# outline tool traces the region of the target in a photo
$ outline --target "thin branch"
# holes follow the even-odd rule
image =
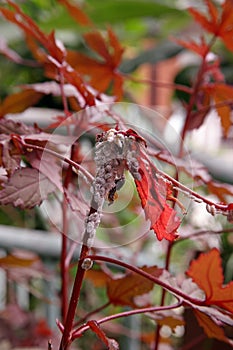
[[[203,108],[200,108],[192,114],[192,118],[194,118],[200,114],[205,113],[203,112],[208,112],[209,109],[212,108],[210,109],[215,109],[223,107],[229,106],[229,107],[233,105],[233,99],[229,99],[231,100],[225,100],[221,102],[211,104],[207,106],[201,107]]]
[[[119,313],[109,316],[106,317],[97,321],[98,324],[102,324],[119,318],[132,316],[133,315],[144,313],[163,311],[174,309],[179,307],[183,304],[182,303],[181,301],[176,302],[178,303],[172,305],[160,307],[156,306],[157,307],[150,307],[133,310],[123,312]],[[88,324],[86,324],[75,330],[73,331],[72,336],[72,340],[78,338],[86,331],[90,328]]]
[[[109,301],[107,302],[94,310],[93,310],[88,313],[81,319],[75,324],[75,328],[76,327],[82,324],[83,323],[89,318],[93,315],[103,310],[108,307],[112,303]]]
[[[150,164],[157,174],[160,174],[162,178],[169,180],[178,190],[180,190],[188,195],[192,198],[194,199],[195,198],[201,201],[210,206],[214,206],[217,210],[223,211],[223,212],[227,210],[228,206],[229,205],[224,204],[216,203],[206,198],[200,194],[190,189],[181,183],[177,180],[165,173],[161,170],[156,167],[154,163],[150,160],[144,150],[144,155]]]
[[[179,240],[172,242],[175,244],[179,243],[180,242],[188,239],[197,237],[202,236],[208,234],[220,235],[225,233],[229,233],[233,232],[233,227],[231,228],[229,228],[216,231],[207,230],[203,230],[191,233],[190,235],[184,237],[180,237]]]
[[[66,157],[65,157],[58,153],[50,149],[46,148],[36,145],[28,143],[27,143],[23,140],[20,138],[19,140],[17,137],[17,141],[19,142],[25,147],[29,149],[31,149],[43,152],[50,154],[59,159],[60,159],[73,167],[79,171],[85,176],[88,181],[92,182],[94,178],[88,171],[79,164]],[[14,137],[14,136],[15,135],[11,136]]]
[[[152,79],[139,79],[126,74],[124,74],[124,77],[129,80],[130,80],[136,83],[145,84],[149,84],[155,86],[153,87],[165,88],[173,90],[177,90],[182,91],[186,93],[191,95],[193,93],[193,89],[187,86],[186,86],[179,84],[175,84],[171,83],[163,82],[156,81]]]
[[[138,274],[146,278],[165,289],[176,297],[184,299],[187,302],[200,306],[205,306],[205,301],[199,299],[193,298],[186,294],[181,291],[181,290],[177,289],[158,278],[157,278],[150,274],[144,271],[137,267],[124,262],[116,259],[104,256],[96,255],[87,255],[86,258],[89,258],[94,261],[103,261],[116,265],[121,266]]]

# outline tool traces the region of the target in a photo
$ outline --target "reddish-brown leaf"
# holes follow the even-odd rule
[[[61,46],[59,42],[55,39],[54,32],[47,35],[43,33],[35,22],[21,10],[19,6],[13,2],[9,0],[6,1],[12,6],[13,10],[10,10],[6,8],[0,7],[0,13],[9,21],[15,24],[24,31],[25,34],[31,36],[41,44],[44,46],[51,56],[60,62],[62,62],[64,58],[65,54],[64,47]]]
[[[198,259],[193,261],[190,266],[187,273],[200,288],[204,290],[206,297],[205,301],[206,305],[215,305],[223,308],[233,313],[233,281],[224,286],[223,284],[224,278],[222,269],[221,264],[221,260],[219,251],[215,248],[210,251],[206,253],[201,254]]]
[[[120,43],[117,37],[113,31],[109,26],[108,28],[108,34],[110,47],[113,49],[113,53],[112,57],[113,65],[116,66],[120,64],[123,52],[124,52],[124,49]]]
[[[111,56],[108,50],[108,48],[104,39],[102,35],[97,31],[92,31],[94,32],[89,32],[84,35],[84,37],[88,45],[91,49],[97,53],[108,62],[112,61],[111,60]]]
[[[26,268],[30,267],[36,262],[38,262],[38,257],[36,256],[31,257],[25,256],[24,255],[15,253],[17,254],[10,254],[4,257],[0,258],[0,265],[1,267],[6,269],[11,268]]]
[[[231,120],[231,107],[233,96],[233,87],[222,83],[212,83],[214,84],[209,84],[203,87],[203,89],[207,95],[208,95],[213,98],[216,105],[216,109],[218,114],[220,118],[223,131],[225,138],[228,134],[231,126],[232,125]]]
[[[192,40],[186,41],[180,39],[174,38],[172,39],[179,45],[180,45],[185,48],[189,50],[193,51],[202,57],[205,57],[207,53],[209,50],[209,48],[203,37],[201,37],[201,41],[200,42],[196,42]]]
[[[92,21],[90,19],[77,4],[77,2],[75,5],[71,4],[68,0],[59,0],[60,3],[66,7],[71,17],[72,16],[80,25],[84,26],[88,26],[92,25]]]
[[[200,12],[193,8],[190,8],[189,11],[194,18],[204,29],[213,34],[217,37],[220,37],[229,50],[233,51],[233,29],[232,25],[233,21],[233,0],[226,0],[223,2],[221,11],[217,6],[215,6],[211,0],[206,0],[207,7],[209,15],[210,16],[206,16]]]
[[[214,5],[212,4],[210,5],[210,0],[206,0],[207,4],[212,8],[212,13],[210,13],[210,19],[208,19],[205,15],[193,8],[192,7],[190,8],[189,9],[190,14],[192,15],[196,22],[197,22],[206,30],[210,32],[215,34],[217,32],[218,26],[217,19],[215,15],[214,16],[212,15],[217,13],[216,12],[213,8],[214,8]]]
[[[107,283],[109,282],[110,278],[104,271],[100,270],[96,270],[90,269],[91,270],[87,270],[85,274],[85,278],[86,278],[92,282],[95,287],[99,287],[104,288],[102,287],[107,287]]]
[[[123,87],[123,78],[120,74],[117,69],[120,63],[122,56],[124,50],[113,31],[109,27],[107,39],[98,31],[90,32],[84,36],[89,47],[99,55],[100,59],[92,58],[84,54],[72,51],[68,51],[67,60],[79,73],[89,76],[89,84],[100,92],[105,92],[113,82],[113,93],[119,100],[122,96],[123,92],[122,85]]]
[[[140,170],[141,180],[135,180],[135,182],[139,196],[141,200],[141,204],[145,212],[146,218],[150,220],[151,224],[150,228],[153,229],[157,236],[158,240],[166,239],[172,242],[177,236],[177,230],[180,224],[180,218],[176,215],[176,211],[169,206],[166,201],[167,192],[167,188],[166,183],[158,179],[156,174],[154,170],[148,171],[145,164],[142,159],[140,162]]]
[[[233,341],[226,337],[226,336],[223,329],[218,325],[206,314],[198,310],[194,310],[195,315],[199,324],[204,330],[204,331],[209,338],[214,338],[219,340],[230,344],[233,345]]]
[[[222,14],[221,18],[219,31],[218,35],[221,37],[228,49],[232,51],[233,49],[233,41],[232,43],[233,37],[233,29],[232,25],[233,21],[233,1],[231,0],[225,0],[223,4],[222,5]]]
[[[122,278],[109,281],[107,291],[109,299],[114,305],[126,305],[130,306],[135,307],[134,297],[147,293],[153,289],[154,283],[142,276],[132,272]],[[163,270],[158,268],[156,266],[152,267],[143,267],[142,270],[150,274],[155,277],[159,277]]]
[[[63,192],[62,177],[62,171],[60,162],[53,156],[45,152],[44,153],[35,151],[31,152],[27,152],[26,157],[27,159],[30,163],[33,168],[36,169],[46,176],[61,192]]]
[[[55,188],[54,184],[50,182],[48,178],[35,169],[27,168],[23,168],[21,169],[17,169],[9,179],[7,183],[4,183],[4,188],[0,192],[0,204],[4,205],[9,204],[23,208],[31,208],[35,206],[40,204],[50,193],[54,192]]]
[[[40,92],[35,91],[32,89],[27,89],[29,90],[24,90],[20,92],[7,96],[4,100],[0,106],[0,116],[3,116],[9,113],[19,113],[23,111],[29,107],[36,104],[41,98],[44,95]]]
[[[229,196],[233,196],[233,186],[228,184],[218,183],[213,181],[209,181],[207,184],[209,192],[212,194],[216,195],[219,198],[220,202],[225,202],[225,204],[228,200],[227,197]]]

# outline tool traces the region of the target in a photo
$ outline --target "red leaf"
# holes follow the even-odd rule
[[[66,7],[70,15],[71,16],[81,25],[85,26],[89,26],[92,25],[92,21],[90,19],[82,10],[77,4],[73,5],[66,0],[59,0],[60,3]]]
[[[206,314],[198,310],[194,310],[195,315],[199,324],[204,330],[206,334],[209,338],[214,338],[219,340],[230,344],[233,345],[233,341],[227,338],[224,332],[223,328],[222,328],[218,325]]]
[[[192,40],[186,41],[180,39],[174,38],[171,39],[176,42],[176,43],[189,50],[193,51],[202,57],[205,57],[207,52],[209,51],[209,48],[205,41],[205,40],[202,36],[200,42],[196,42]]]
[[[200,288],[204,290],[206,297],[205,301],[206,305],[215,305],[223,308],[233,313],[233,282],[228,283],[226,286],[223,286],[224,277],[221,265],[221,261],[220,254],[218,250],[214,248],[210,252],[201,254],[198,259],[192,262],[189,269],[187,273]]]
[[[141,180],[135,180],[135,182],[139,196],[141,200],[141,204],[145,212],[146,218],[150,220],[151,224],[150,228],[153,229],[157,236],[158,240],[162,240],[164,238],[172,242],[177,236],[177,230],[180,224],[180,220],[176,214],[175,210],[173,209],[166,203],[167,189],[166,183],[158,179],[153,169],[149,172],[143,160],[140,163],[140,170]]]
[[[107,40],[102,36],[100,32],[96,31],[88,33],[84,36],[89,47],[99,55],[101,59],[100,60],[92,58],[83,54],[69,51],[67,59],[69,63],[73,65],[76,69],[78,73],[79,72],[90,77],[89,84],[98,90],[98,91],[103,92],[108,89],[112,81],[113,85],[113,92],[116,97],[120,99],[122,95],[123,78],[117,70],[118,67],[121,61],[122,55],[124,50],[113,31],[109,27],[108,31],[108,35]]]
[[[210,32],[215,34],[216,30],[217,32],[216,28],[218,28],[218,23],[216,23],[215,18],[211,18],[210,20],[203,14],[198,11],[197,10],[193,8],[189,8],[189,10],[190,14],[194,17],[195,21],[196,21],[206,30]],[[210,1],[208,0],[207,0],[208,2]]]
[[[219,37],[223,40],[225,45],[227,46],[229,50],[233,51],[233,30],[232,26],[233,20],[233,0],[225,0],[222,5],[222,9],[221,14],[217,6],[215,6],[211,0],[206,0],[207,8],[208,8],[209,18],[195,9],[190,7],[189,12],[194,18],[204,29],[213,34],[217,37]]]
[[[85,34],[84,37],[88,45],[91,49],[97,53],[108,62],[112,61],[111,60],[111,56],[108,50],[107,46],[103,37],[98,31],[94,31]]]
[[[109,39],[110,47],[112,47],[113,51],[112,59],[114,67],[120,64],[123,52],[124,52],[124,50],[119,41],[117,37],[110,27],[108,27],[108,35]]]
[[[42,174],[40,174],[38,170],[34,169],[27,168],[23,168],[15,171],[13,175],[9,178],[8,182],[4,184],[4,188],[0,192],[0,204],[6,205],[7,204],[13,204],[14,206],[18,206],[22,208],[31,208],[35,206],[40,204],[43,199],[47,198],[48,194],[52,193],[55,189],[55,185],[51,183],[47,177]]]
[[[13,10],[8,10],[10,9],[0,7],[0,13],[9,21],[15,24],[25,32],[25,34],[31,36],[44,46],[51,56],[58,60],[58,62],[62,62],[64,58],[65,54],[64,49],[59,43],[59,42],[55,40],[54,34],[53,32],[48,35],[43,33],[38,26],[30,17],[23,13],[19,6],[13,2],[9,0],[6,1],[13,7]]]

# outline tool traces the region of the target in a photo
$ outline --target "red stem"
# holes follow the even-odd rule
[[[86,245],[83,245],[81,250],[80,259],[78,263],[78,267],[75,278],[71,297],[67,314],[66,321],[64,326],[64,330],[60,345],[59,350],[67,350],[69,347],[72,341],[72,331],[73,325],[76,309],[79,299],[82,284],[85,273],[85,271],[82,267],[82,263],[86,256],[87,256],[89,249]]]
[[[25,147],[29,149],[32,149],[47,153],[52,155],[59,159],[60,159],[67,163],[79,171],[83,173],[83,174],[87,179],[88,181],[92,182],[93,180],[93,176],[84,168],[79,164],[68,158],[63,156],[60,154],[50,149],[46,148],[36,145],[28,143],[25,143],[24,140],[18,138],[18,136],[16,136],[17,141],[19,142]],[[14,135],[12,135],[12,138],[14,138]]]
[[[156,167],[154,163],[148,158],[145,152],[143,152],[144,155],[150,164],[150,166],[154,169],[156,173],[161,175],[164,178],[168,180],[175,186],[179,189],[185,192],[190,195],[190,197],[196,198],[200,200],[206,204],[213,206],[217,209],[224,212],[225,211],[227,210],[228,205],[225,204],[215,203],[196,192],[190,189],[172,177],[162,171]]]
[[[112,303],[109,301],[107,302],[94,310],[93,310],[85,315],[85,317],[84,317],[78,321],[75,325],[76,327],[82,324],[83,323],[89,318],[93,315],[103,310],[108,307]]]
[[[185,300],[185,302],[193,304],[200,306],[205,306],[205,302],[203,299],[203,301],[199,299],[193,298],[188,295],[187,295],[180,290],[175,288],[174,287],[146,272],[137,267],[124,262],[116,259],[104,256],[96,255],[87,255],[86,258],[89,258],[94,261],[103,261],[120,266],[121,266],[138,274],[148,279],[156,284],[157,284],[172,294],[176,297],[179,298],[179,297]]]
[[[112,315],[99,320],[96,322],[99,324],[105,323],[115,319],[131,316],[137,314],[145,313],[162,311],[174,309],[182,305],[182,301],[181,303],[180,301],[175,304],[167,306],[159,307],[158,306],[154,307],[150,307],[133,310],[123,312]],[[80,327],[76,330],[73,332],[72,337],[73,340],[80,337],[82,334],[90,328],[88,324],[87,324]]]
[[[68,232],[69,224],[67,216],[68,204],[65,195],[63,195],[62,211],[63,215],[62,241],[62,246],[60,263],[61,269],[61,294],[62,304],[61,302],[62,308],[61,312],[62,316],[62,322],[65,323],[68,307],[68,299],[69,277],[69,268],[70,258],[69,260],[67,259],[68,249]],[[64,188],[67,189],[72,180],[72,168],[69,164],[64,181]],[[74,148],[72,145],[71,152],[71,159],[73,158]]]
[[[182,132],[181,133],[181,141],[179,153],[178,157],[181,158],[184,152],[184,141],[190,119],[194,117],[192,113],[195,105],[198,92],[201,85],[206,67],[206,58],[208,53],[216,38],[215,35],[210,42],[203,58],[202,63],[199,70],[196,81],[192,90],[192,94],[190,96],[189,104],[188,104],[186,117]],[[170,261],[172,248],[173,246],[173,242],[170,242],[167,249],[166,260],[166,270],[169,270]],[[186,191],[192,196],[201,199],[205,203],[210,205],[214,205],[216,209],[216,204],[208,203],[209,201],[204,198],[199,198],[203,196],[201,196],[191,190]],[[155,345],[154,350],[158,350],[159,345],[160,329],[159,325],[156,330]],[[173,184],[176,183],[178,184],[178,171],[176,171],[175,179],[169,177],[169,181],[170,180]],[[165,300],[166,290],[164,289],[162,293],[161,305],[164,305]],[[177,189],[176,191],[175,198],[177,195]],[[177,187],[181,189],[181,187],[176,185]],[[223,207],[226,209],[226,206]],[[166,178],[168,179],[167,175]]]
[[[67,247],[67,237],[68,229],[67,210],[68,208],[67,203],[65,197],[63,197],[62,210],[63,214],[63,218],[62,239],[62,247],[60,260],[61,276],[61,307],[62,323],[65,323],[67,313],[68,305],[68,291],[69,281],[68,274],[69,270],[67,264],[66,265]]]
[[[193,87],[193,89],[192,93],[190,97],[189,103],[187,107],[187,112],[184,125],[181,134],[181,141],[182,139],[180,146],[179,157],[182,157],[183,153],[184,145],[184,141],[188,126],[190,120],[193,116],[192,115],[193,109],[195,105],[198,93],[203,80],[203,78],[206,68],[206,58],[208,54],[216,39],[216,36],[213,36],[207,48],[205,53],[202,58],[202,63],[200,67],[198,72],[196,81]]]

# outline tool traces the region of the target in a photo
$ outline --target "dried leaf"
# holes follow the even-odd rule
[[[14,145],[12,141],[10,136],[2,134],[0,134],[0,166],[6,169],[7,173],[10,174],[14,172],[17,168],[19,168],[21,160],[21,156],[20,153]]]
[[[195,315],[199,324],[204,330],[206,334],[209,338],[214,338],[219,340],[230,344],[233,345],[233,341],[227,338],[224,332],[223,328],[222,328],[218,325],[206,314],[198,310],[194,310]]]
[[[206,293],[205,305],[215,305],[227,310],[233,313],[233,282],[228,283],[225,287],[223,284],[224,278],[222,269],[221,265],[221,261],[220,254],[218,250],[214,248],[210,252],[201,254],[197,260],[192,261],[187,273],[200,288]]]
[[[5,183],[3,188],[0,192],[0,204],[6,205],[7,204],[13,204],[14,206],[18,206],[22,208],[31,208],[35,206],[40,204],[47,196],[55,190],[55,185],[44,175],[39,173],[39,171],[35,169],[26,168],[22,168],[15,171],[14,173],[9,179],[7,183]]]
[[[109,281],[107,291],[109,299],[114,305],[126,305],[130,306],[135,307],[134,297],[147,293],[153,289],[154,283],[151,281],[135,273],[132,272],[122,278]],[[143,267],[142,270],[150,274],[155,277],[159,277],[163,270],[158,268],[156,266],[152,267]]]

